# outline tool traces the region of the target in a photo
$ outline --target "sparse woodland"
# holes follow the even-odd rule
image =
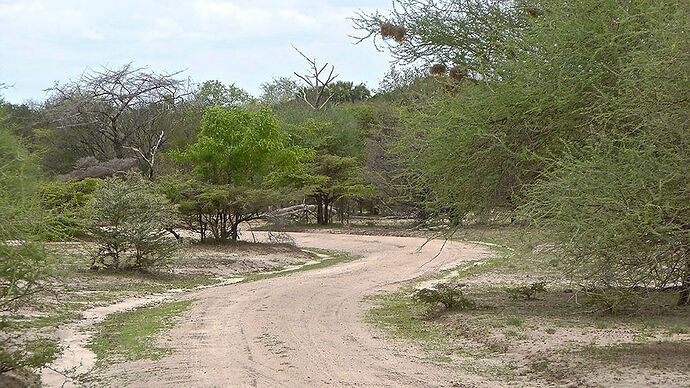
[[[636,306],[637,296],[663,291],[674,293],[668,309],[690,305],[690,2],[674,0],[585,0],[576,2],[475,0],[447,1],[394,0],[392,10],[351,15],[358,45],[372,44],[393,54],[395,64],[376,89],[338,77],[338,66],[300,52],[306,67],[264,82],[262,96],[253,96],[232,84],[213,80],[197,83],[181,73],[164,73],[132,63],[120,68],[95,67],[69,83],[57,82],[42,102],[20,105],[0,101],[0,326],[36,292],[46,292],[43,279],[52,275],[44,243],[87,239],[96,245],[90,271],[147,270],[165,265],[166,259],[188,242],[179,233],[190,230],[200,243],[244,240],[242,225],[264,219],[272,227],[345,224],[355,216],[412,218],[416,229],[435,230],[434,237],[448,238],[472,225],[530,228],[544,235],[563,264],[561,278],[608,306]],[[0,339],[0,373],[50,363],[57,350],[36,340],[28,342],[4,334]],[[545,286],[516,288],[514,294],[530,299]],[[460,292],[444,288],[443,305],[453,306]],[[416,298],[434,304],[434,294],[428,292]],[[285,208],[298,209],[281,218],[275,212]]]

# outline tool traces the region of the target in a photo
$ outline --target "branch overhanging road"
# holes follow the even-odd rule
[[[300,272],[280,277],[193,292],[186,296],[196,300],[178,324],[163,339],[164,344],[176,350],[173,354],[156,361],[148,360],[119,364],[104,373],[106,380],[122,381],[120,385],[143,387],[330,386],[449,386],[457,376],[440,366],[420,361],[412,347],[401,350],[399,345],[378,337],[376,330],[365,322],[365,315],[369,305],[363,301],[363,296],[394,290],[409,281],[431,275],[456,264],[490,255],[488,247],[449,241],[439,255],[443,241],[433,240],[418,251],[426,240],[422,238],[312,233],[291,233],[298,246],[344,251],[364,257],[357,260],[320,269]]]

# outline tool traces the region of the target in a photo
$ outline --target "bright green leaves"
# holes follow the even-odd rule
[[[290,136],[279,129],[277,122],[271,111],[266,109],[255,112],[234,108],[211,107],[207,109],[202,122],[202,129],[196,143],[191,145],[181,154],[182,158],[195,164],[195,170],[203,180],[214,183],[230,183],[236,185],[260,185],[282,173],[288,173],[296,168],[300,160],[306,156],[308,152],[299,148],[286,146]]]

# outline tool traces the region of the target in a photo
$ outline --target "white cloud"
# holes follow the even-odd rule
[[[132,61],[139,65],[148,65],[157,70],[188,69],[187,75],[198,80],[211,78],[232,82],[257,93],[259,84],[275,76],[288,75],[304,66],[303,59],[289,47],[292,42],[309,55],[335,64],[344,79],[374,83],[387,69],[387,56],[377,52],[370,44],[354,46],[347,35],[352,33],[351,23],[346,19],[362,6],[387,8],[388,0],[337,1],[295,0],[276,1],[260,0],[237,0],[231,1],[209,0],[123,0],[115,2],[66,0],[0,1],[0,82],[14,83],[16,88],[4,92],[5,97],[15,102],[28,98],[43,98],[42,90],[55,81],[78,76],[87,66],[96,67],[104,64],[115,66]]]

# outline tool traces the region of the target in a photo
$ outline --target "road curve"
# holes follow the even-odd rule
[[[487,247],[452,242],[448,242],[437,258],[442,241],[433,240],[417,253],[418,248],[426,241],[421,238],[312,233],[291,233],[298,246],[340,250],[364,256],[358,260],[321,269],[299,272],[285,276],[253,282],[208,289],[188,294],[195,301],[179,323],[161,341],[176,350],[173,354],[156,361],[148,360],[119,364],[106,371],[104,377],[113,386],[152,387],[222,387],[245,386],[269,387],[334,386],[391,386],[436,387],[450,386],[455,376],[448,370],[432,364],[418,361],[407,352],[376,336],[376,330],[366,324],[364,318],[368,306],[362,299],[366,295],[392,290],[411,280],[430,275],[459,262],[489,256]]]

